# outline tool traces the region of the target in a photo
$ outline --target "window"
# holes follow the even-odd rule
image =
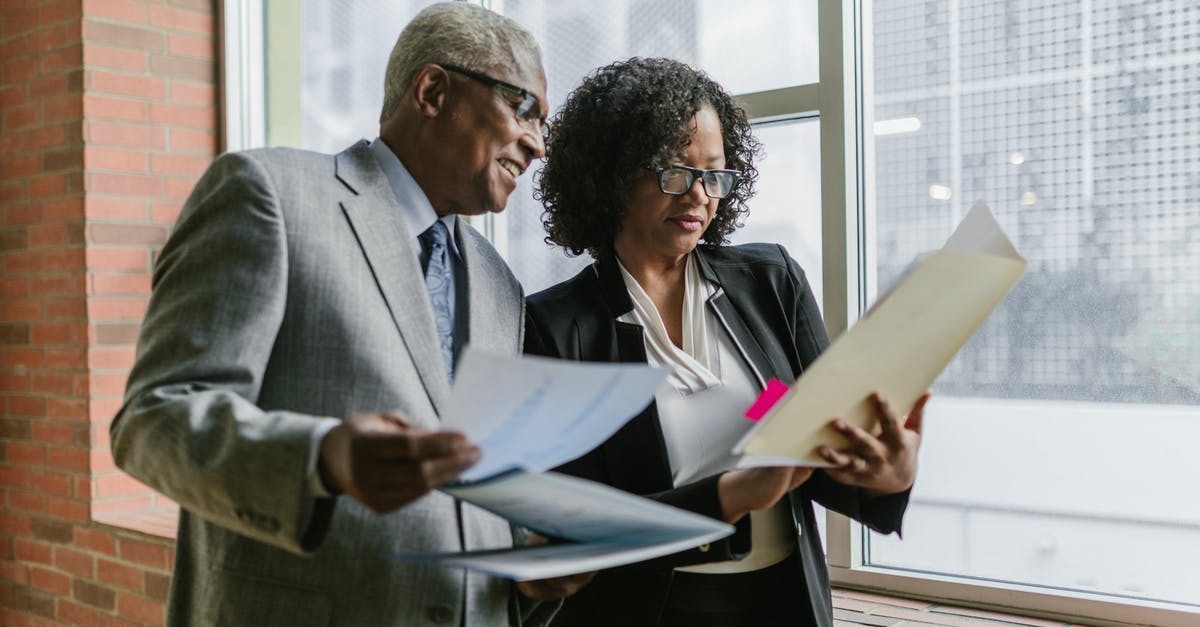
[[[920,474],[906,521],[904,541],[865,533],[861,563],[878,571],[969,577],[980,582],[1076,597],[1099,596],[1145,608],[1165,602],[1200,609],[1200,505],[1184,479],[1200,476],[1200,461],[1189,445],[1200,433],[1200,208],[1200,78],[1200,8],[1181,2],[973,2],[910,0],[874,3],[873,32],[875,148],[873,282],[885,286],[919,253],[939,245],[976,198],[986,201],[1031,266],[1019,285],[935,383]],[[1118,619],[1116,613],[1060,604],[1057,610]],[[1124,614],[1157,624],[1143,609]]]

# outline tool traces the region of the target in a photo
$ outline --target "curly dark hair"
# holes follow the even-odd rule
[[[726,244],[729,235],[742,224],[758,175],[753,163],[762,146],[752,135],[745,112],[734,103],[732,96],[704,73],[681,62],[664,58],[634,58],[599,68],[568,96],[566,103],[552,121],[546,159],[533,196],[543,204],[542,222],[548,234],[545,242],[563,247],[572,256],[588,252],[594,259],[612,248],[627,196],[638,178],[645,175],[647,167],[668,165],[691,140],[690,121],[705,104],[713,107],[720,121],[727,168],[743,172],[730,195],[721,201],[712,221],[702,236],[701,243],[712,246]]]

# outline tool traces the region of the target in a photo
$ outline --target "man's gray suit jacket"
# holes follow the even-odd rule
[[[312,429],[322,417],[345,418],[362,411],[401,410],[413,423],[435,430],[450,392],[413,236],[405,230],[398,201],[364,141],[335,156],[287,149],[256,150],[219,157],[196,185],[156,265],[153,290],[125,400],[112,426],[112,448],[119,467],[181,504],[175,571],[167,609],[171,625],[507,625],[511,582],[462,571],[386,560],[386,554],[408,551],[453,551],[511,546],[512,534],[508,522],[436,491],[388,515],[376,515],[348,497],[317,498],[305,474]],[[481,235],[460,220],[457,237],[468,280],[470,344],[491,351],[517,355],[522,345],[523,298],[519,285],[504,262]]]

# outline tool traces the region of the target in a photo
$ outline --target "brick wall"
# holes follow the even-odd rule
[[[0,586],[0,624],[161,624],[173,552],[168,525],[161,522],[172,506],[114,468],[108,448],[108,424],[119,403],[150,285],[150,265],[193,182],[215,153],[214,4],[211,0],[3,0],[0,4]]]

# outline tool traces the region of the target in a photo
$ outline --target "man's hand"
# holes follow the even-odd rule
[[[516,587],[519,593],[526,597],[539,601],[554,601],[571,596],[591,581],[595,574],[595,571],[538,580],[520,581],[516,582]]]
[[[873,392],[872,397],[882,430],[878,437],[841,419],[832,420],[832,426],[850,440],[849,448],[838,452],[825,445],[817,447],[817,454],[834,465],[824,471],[835,481],[864,488],[871,497],[901,492],[912,486],[915,477],[918,451],[921,439],[923,411],[930,396],[928,391],[918,399],[910,410],[906,421],[901,422],[880,392]]]
[[[321,479],[329,489],[343,492],[378,513],[390,512],[455,479],[479,459],[480,451],[461,434],[453,432],[433,432],[409,425],[399,413],[372,413],[356,415],[335,427],[325,436],[320,445],[319,468]]]
[[[588,572],[538,580],[520,581],[516,582],[517,591],[525,597],[539,601],[555,601],[572,595],[592,580],[596,573],[592,571]],[[524,546],[537,546],[548,543],[548,538],[537,533],[531,533]]]
[[[724,473],[718,480],[718,494],[726,523],[734,524],[749,512],[772,507],[784,495],[804,483],[812,475],[813,467],[762,467],[736,470]]]

